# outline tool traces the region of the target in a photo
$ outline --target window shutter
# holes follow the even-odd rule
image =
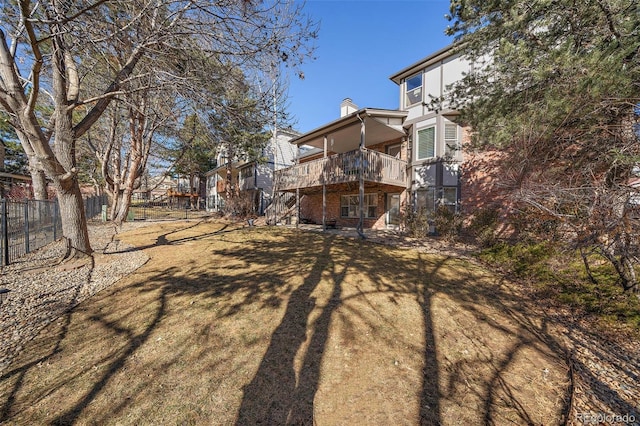
[[[448,123],[446,124],[445,125],[445,139],[448,140],[457,140],[457,125],[455,124]]]
[[[445,154],[450,156],[454,156],[459,148],[458,141],[458,129],[456,124],[452,123],[445,123]]]
[[[431,127],[418,131],[418,159],[431,158],[435,156],[435,127]]]

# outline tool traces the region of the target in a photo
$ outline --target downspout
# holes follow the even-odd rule
[[[356,230],[358,234],[361,239],[365,239],[366,237],[363,231],[364,225],[364,156],[365,134],[365,121],[357,114],[358,119],[361,121],[360,142],[359,151],[359,166],[358,170],[359,176],[359,220],[357,225]]]

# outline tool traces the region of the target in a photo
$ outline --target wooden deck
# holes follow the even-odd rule
[[[361,171],[365,181],[404,187],[406,183],[406,172],[407,162],[377,151],[367,150],[360,151],[356,150],[299,164],[276,172],[275,176],[278,191],[288,191],[303,188],[352,182],[358,182]]]

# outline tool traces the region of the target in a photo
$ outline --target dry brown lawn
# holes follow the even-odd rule
[[[150,261],[136,272],[81,305],[46,328],[6,370],[0,383],[2,415],[9,424],[240,424],[397,425],[434,424],[560,424],[568,403],[569,386],[567,370],[561,352],[543,319],[524,308],[518,295],[497,277],[471,261],[401,249],[336,236],[281,228],[248,228],[205,220],[154,225],[118,235],[121,240],[149,253]]]

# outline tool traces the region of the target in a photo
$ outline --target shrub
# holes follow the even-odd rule
[[[497,242],[497,232],[499,224],[499,211],[497,207],[491,207],[478,210],[472,218],[467,229],[471,235],[481,247],[489,247],[495,245]]]
[[[226,200],[223,209],[225,215],[241,218],[255,217],[256,205],[253,195],[251,194],[240,194],[232,197]]]
[[[436,210],[434,218],[434,225],[437,233],[448,240],[455,240],[460,233],[462,228],[462,224],[463,220],[461,215],[458,213],[451,212],[447,206],[440,205]]]
[[[427,210],[423,207],[417,210],[414,210],[409,206],[404,209],[401,215],[401,221],[404,231],[410,236],[416,238],[425,238],[429,233],[430,224],[429,222]]]
[[[546,263],[555,252],[554,247],[548,243],[533,243],[521,242],[514,244],[500,242],[483,251],[481,255],[483,259],[505,271],[521,278],[530,278],[539,279],[548,275],[549,269]]]

